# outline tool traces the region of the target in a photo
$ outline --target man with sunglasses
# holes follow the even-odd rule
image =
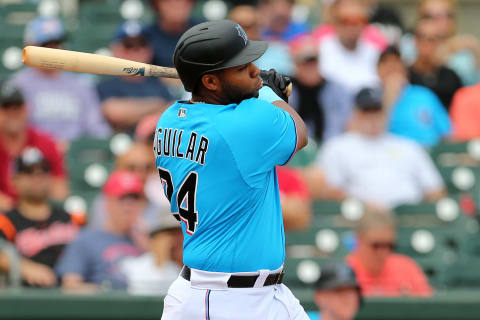
[[[331,5],[332,21],[332,26],[321,26],[314,31],[314,36],[318,39],[320,48],[319,57],[320,61],[319,66],[319,70],[325,77],[345,86],[354,96],[362,87],[370,87],[378,84],[378,78],[376,72],[376,62],[380,53],[386,46],[386,42],[384,38],[377,29],[368,28],[368,7],[359,1],[353,0],[337,0]]]
[[[34,147],[41,151],[49,166],[52,178],[52,184],[49,195],[52,200],[63,200],[68,194],[68,183],[65,172],[63,155],[58,151],[55,141],[50,136],[40,132],[35,129],[28,124],[28,113],[23,96],[18,88],[11,82],[0,83],[0,211],[11,210],[18,197],[18,193],[13,182],[13,173],[14,161],[22,152],[26,147]]]
[[[109,133],[109,129],[101,114],[96,92],[77,75],[71,73],[54,70],[27,68],[15,74],[12,81],[24,94],[26,103],[29,109],[29,120],[37,128],[48,133],[61,143],[60,147],[67,148],[70,141],[83,136],[106,137]],[[31,21],[26,27],[24,40],[26,45],[32,45],[58,49],[62,48],[66,35],[63,25],[59,19],[38,17]]]
[[[135,173],[124,171],[114,171],[108,179],[103,188],[103,192],[106,198],[105,203],[105,208],[107,215],[105,222],[101,227],[84,230],[66,249],[55,268],[62,281],[62,286],[66,289],[85,291],[96,291],[101,287],[117,289],[126,289],[126,279],[121,271],[120,264],[124,258],[139,255],[140,251],[136,246],[131,238],[132,227],[138,218],[144,205],[143,184],[140,178]]]
[[[114,130],[133,134],[136,125],[143,117],[153,114],[159,114],[169,105],[172,98],[168,88],[160,78],[150,77],[129,77],[113,77],[98,84],[97,88],[102,105],[102,112]],[[148,42],[142,25],[136,21],[131,20],[122,24],[118,29],[110,46],[114,57],[146,63],[151,63],[153,55],[153,50],[151,46]]]
[[[49,191],[52,186],[52,173],[49,164],[39,149],[35,148],[26,148],[15,163],[14,183],[19,194],[19,201],[13,210],[0,215],[0,239],[6,240],[14,244],[16,249],[21,256],[20,265],[20,273],[26,285],[48,287],[56,285],[57,281],[53,268],[64,247],[76,237],[79,227],[83,222],[82,218],[68,213],[61,209],[54,208],[48,203]],[[6,256],[0,252],[0,270],[8,271],[11,267],[10,262]]]
[[[359,222],[356,228],[356,235],[357,243],[356,247],[352,253],[346,257],[347,263],[352,267],[354,271],[363,296],[431,296],[432,290],[424,273],[414,260],[404,255],[394,253],[396,237],[395,224],[393,216],[390,212],[378,211],[372,210],[365,213]]]

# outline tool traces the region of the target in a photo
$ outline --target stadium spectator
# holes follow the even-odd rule
[[[428,154],[416,142],[385,132],[387,113],[381,103],[381,93],[372,89],[362,89],[356,97],[356,107],[352,117],[351,127],[350,131],[328,140],[319,152],[318,167],[323,173],[327,184],[337,190],[335,196],[342,192],[344,197],[354,197],[372,206],[390,208],[401,204],[418,203],[424,200],[437,200],[445,195],[444,186],[440,176]]]
[[[414,260],[404,255],[394,253],[396,241],[396,235],[394,219],[389,212],[373,211],[365,212],[356,229],[357,246],[353,252],[346,257],[347,263],[352,267],[354,271],[363,296],[430,296],[433,292],[424,273]]]
[[[160,117],[158,114],[154,114],[145,117],[140,120],[135,130],[135,141],[144,143],[145,144],[153,149],[153,144],[156,126]]]
[[[450,114],[454,127],[454,131],[453,138],[460,141],[473,139],[476,138],[480,138],[480,84],[476,84],[476,85],[459,89],[453,99],[450,110]]]
[[[446,109],[449,110],[451,102],[456,91],[463,86],[461,80],[455,72],[449,68],[441,64],[438,57],[438,53],[441,36],[435,23],[428,20],[421,20],[417,25],[415,31],[415,40],[417,51],[417,57],[413,64],[409,70],[409,77],[412,84],[422,85],[431,89],[439,98]]]
[[[178,276],[182,267],[174,260],[174,256],[181,255],[182,248],[176,244],[183,242],[180,224],[170,213],[166,211],[161,215],[159,219],[149,225],[150,246],[149,251],[138,257],[130,257],[125,259],[121,264],[122,272],[126,275],[129,293],[140,295],[166,295],[168,289],[171,284]]]
[[[282,166],[277,166],[277,172],[280,195],[280,199],[282,207],[282,212],[284,224],[284,228],[287,230],[296,230],[306,228],[310,223],[312,214],[311,209],[311,199],[308,191],[308,187],[301,174],[296,169]]]
[[[299,23],[292,21],[292,11],[295,0],[259,0],[258,9],[262,17],[263,28],[262,35],[263,40],[272,41],[289,42],[295,38],[310,31],[309,25],[305,23]]]
[[[101,102],[102,110],[105,117],[115,131],[126,132],[132,134],[137,123],[144,117],[151,114],[160,114],[170,103],[172,99],[167,87],[159,78],[153,77],[141,77],[124,76],[120,77],[113,77],[98,84],[97,88]],[[122,24],[117,31],[110,47],[114,56],[120,58],[146,63],[150,63],[153,55],[153,51],[144,35],[142,27],[138,22],[130,20]]]
[[[362,303],[362,299],[359,286],[354,273],[350,267],[342,263],[333,263],[321,268],[320,277],[316,283],[316,287],[314,300],[320,311],[319,313],[313,312],[309,312],[309,316],[311,320],[353,320]]]
[[[362,0],[369,8],[369,23],[379,29],[390,45],[391,44],[397,44],[401,39],[404,29],[401,17],[398,13],[397,8],[387,3],[381,3],[377,0]]]
[[[268,70],[272,68],[283,74],[292,74],[292,62],[288,50],[288,46],[283,41],[271,41],[264,55],[255,61],[255,65],[264,70]],[[229,19],[238,23],[246,32],[248,39],[253,40],[260,40],[262,31],[260,23],[261,19],[259,18],[261,15],[255,6],[251,5],[240,5],[232,8],[229,14]]]
[[[48,163],[53,177],[52,185],[50,189],[50,195],[51,199],[61,201],[69,194],[62,153],[58,151],[55,141],[49,136],[39,132],[28,125],[28,112],[21,92],[11,82],[0,84],[0,211],[9,210],[13,208],[14,203],[17,198],[17,193],[12,178],[12,170],[14,161],[26,147],[34,147],[40,150]]]
[[[100,228],[92,228],[82,231],[75,240],[66,247],[55,268],[57,274],[61,277],[62,287],[69,290],[91,292],[103,287],[118,289],[126,289],[126,277],[121,273],[120,262],[125,258],[131,256],[138,256],[141,252],[135,245],[130,236],[132,228],[141,212],[144,204],[143,187],[141,179],[135,173],[123,171],[114,171],[109,177],[103,188],[103,192],[105,196],[105,208],[107,216],[104,225]]]
[[[30,68],[26,68],[13,76],[12,82],[20,88],[25,97],[26,104],[29,109],[29,120],[33,126],[52,135],[64,148],[68,148],[68,142],[83,136],[105,137],[109,135],[109,128],[104,120],[100,110],[98,98],[94,89],[81,80],[78,75],[62,71]],[[60,20],[52,18],[45,18],[39,17],[30,22],[26,27],[25,44],[54,48],[61,48],[65,35],[64,29]]]
[[[297,39],[290,44],[291,52],[293,58],[295,62],[295,72],[292,78],[293,88],[289,101],[291,106],[296,109],[307,125],[309,136],[319,142],[321,142],[344,132],[351,113],[353,104],[352,97],[345,88],[323,77],[318,70],[318,49],[313,38],[308,36],[304,36]]]
[[[447,112],[438,98],[431,90],[425,87],[410,84],[408,80],[407,70],[403,63],[399,50],[393,46],[387,48],[380,56],[378,64],[378,73],[382,83],[384,92],[384,103],[390,111],[389,123],[388,128],[389,132],[411,139],[424,146],[429,147],[434,146],[443,139],[451,134],[452,128],[450,119]]]
[[[49,191],[52,185],[52,176],[49,164],[37,148],[26,148],[15,163],[15,174],[13,180],[19,195],[19,199],[14,209],[0,215],[0,238],[12,242],[21,257],[19,269],[25,285],[47,287],[56,285],[57,281],[53,268],[64,247],[76,237],[79,228],[83,223],[83,217],[71,215],[63,210],[52,207],[48,201]],[[12,266],[7,256],[0,252],[0,270],[9,271]]]
[[[153,60],[154,64],[162,66],[173,66],[173,62],[172,57],[176,44],[180,37],[186,30],[199,22],[192,20],[191,15],[195,0],[149,0],[156,14],[155,21],[145,29],[145,35],[154,51]]]
[[[378,77],[376,71],[376,63],[381,52],[387,45],[386,40],[377,28],[368,25],[368,10],[367,6],[356,0],[336,0],[331,6],[332,18],[331,16],[332,25],[321,25],[314,30],[313,35],[319,43],[319,57],[320,61],[319,68],[322,75],[328,79],[343,85],[349,90],[351,94],[355,94],[363,87],[376,85],[378,82]]]
[[[470,34],[457,34],[457,26],[456,19],[457,13],[456,2],[453,0],[421,0],[418,5],[418,12],[419,20],[428,20],[435,24],[435,28],[440,32],[441,40],[441,44],[439,52],[440,61],[455,71],[462,80],[463,85],[472,85],[477,83],[480,79],[480,42],[476,37]]]
[[[146,203],[139,218],[134,225],[132,235],[136,241],[137,245],[146,249],[147,245],[148,225],[157,220],[160,214],[169,208],[169,203],[163,193],[163,188],[158,177],[158,173],[155,169],[154,159],[152,155],[153,146],[141,142],[137,142],[132,144],[126,152],[118,156],[116,160],[116,170],[128,171],[136,174],[141,180],[144,187],[145,197]],[[89,225],[97,228],[103,226],[108,217],[106,210],[106,194],[99,194],[94,200],[92,206]]]

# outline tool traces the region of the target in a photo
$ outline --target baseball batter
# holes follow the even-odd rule
[[[284,232],[275,166],[285,164],[296,151],[307,144],[306,127],[298,114],[285,102],[288,98],[283,93],[290,81],[273,70],[261,72],[252,62],[264,53],[268,44],[261,41],[249,41],[242,27],[231,21],[224,20],[199,24],[186,31],[178,41],[174,55],[174,63],[186,90],[193,92],[191,101],[178,101],[165,111],[158,122],[154,144],[157,168],[173,213],[181,223],[184,235],[183,252],[184,267],[179,277],[171,286],[165,299],[162,319],[210,319],[214,320],[257,319],[308,319],[305,311],[291,292],[282,282],[285,253]]]

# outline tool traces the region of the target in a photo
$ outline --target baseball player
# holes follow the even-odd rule
[[[157,124],[154,145],[156,164],[165,193],[171,204],[171,211],[181,223],[184,236],[183,251],[184,266],[180,275],[171,286],[164,301],[163,319],[211,319],[215,320],[256,319],[309,319],[299,302],[282,282],[282,267],[285,256],[284,232],[275,166],[287,163],[294,153],[307,144],[306,127],[300,117],[286,102],[285,90],[290,81],[273,70],[261,72],[252,62],[265,52],[267,44],[261,41],[250,41],[241,27],[232,21],[224,20],[199,24],[186,31],[178,41],[174,54],[174,63],[186,90],[193,93],[190,101],[177,101],[164,112]]]

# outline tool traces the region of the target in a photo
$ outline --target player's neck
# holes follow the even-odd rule
[[[192,97],[190,101],[193,103],[198,102],[196,103],[201,102],[211,104],[221,105],[226,104],[221,98],[214,95],[200,95],[192,94]]]

